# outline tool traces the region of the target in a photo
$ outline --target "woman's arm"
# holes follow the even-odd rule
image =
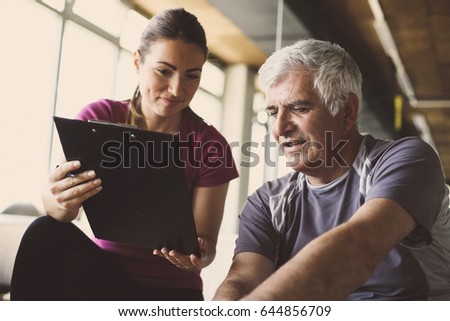
[[[211,187],[198,187],[194,189],[192,202],[195,224],[197,232],[201,254],[201,259],[193,255],[183,255],[174,250],[164,248],[160,250],[155,250],[154,254],[158,255],[167,259],[179,268],[186,270],[192,270],[201,269],[207,266],[214,260],[216,252],[216,246],[220,227],[222,220],[226,196],[229,183],[224,184]]]

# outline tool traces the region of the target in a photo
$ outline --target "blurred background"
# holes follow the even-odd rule
[[[450,1],[443,0],[0,0],[0,90],[1,96],[0,141],[1,154],[0,167],[0,211],[15,203],[29,203],[42,213],[40,194],[50,168],[54,167],[61,152],[57,135],[54,130],[52,116],[73,117],[86,104],[100,98],[126,99],[131,97],[137,82],[131,58],[147,19],[159,11],[171,7],[182,7],[196,15],[206,30],[211,57],[204,70],[200,89],[190,106],[207,121],[215,126],[233,145],[233,153],[240,170],[240,178],[231,183],[221,234],[235,235],[239,211],[247,196],[265,181],[284,174],[289,170],[275,148],[264,148],[270,141],[263,95],[257,87],[257,69],[272,52],[299,39],[312,37],[336,42],[349,51],[361,68],[364,79],[364,97],[361,130],[382,138],[395,138],[411,135],[419,136],[433,146],[440,155],[446,175],[450,178]]]

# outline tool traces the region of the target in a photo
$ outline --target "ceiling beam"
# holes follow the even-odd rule
[[[227,64],[237,64],[242,63],[257,68],[267,59],[267,54],[248,37],[227,17],[220,11],[206,0],[192,0],[188,1],[184,0],[126,0],[126,2],[142,14],[148,17],[150,17],[165,9],[182,7],[196,16],[203,27],[204,27],[210,52]]]

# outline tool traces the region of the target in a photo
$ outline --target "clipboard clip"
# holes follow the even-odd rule
[[[127,124],[121,123],[116,123],[107,121],[97,120],[88,120],[89,123],[100,124],[105,125],[109,125],[114,126],[127,128],[138,129],[138,126],[134,125]]]

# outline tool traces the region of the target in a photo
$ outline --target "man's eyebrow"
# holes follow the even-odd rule
[[[157,63],[163,64],[167,66],[173,70],[176,71],[177,69],[177,67],[167,62],[163,61],[157,61]],[[194,72],[198,71],[201,72],[202,70],[202,68],[194,68],[186,70],[186,72]]]
[[[267,106],[265,109],[265,111],[270,111],[278,108],[278,107],[274,105],[269,105],[271,106]]]
[[[288,103],[282,106],[289,108],[289,107],[302,106],[309,107],[313,106],[313,102],[309,100],[306,100],[300,99]]]
[[[281,105],[281,107],[290,108],[297,106],[302,106],[309,107],[313,106],[313,102],[309,100],[304,100],[300,99]],[[270,105],[265,108],[266,112],[267,111],[279,108],[278,106],[274,105]]]

